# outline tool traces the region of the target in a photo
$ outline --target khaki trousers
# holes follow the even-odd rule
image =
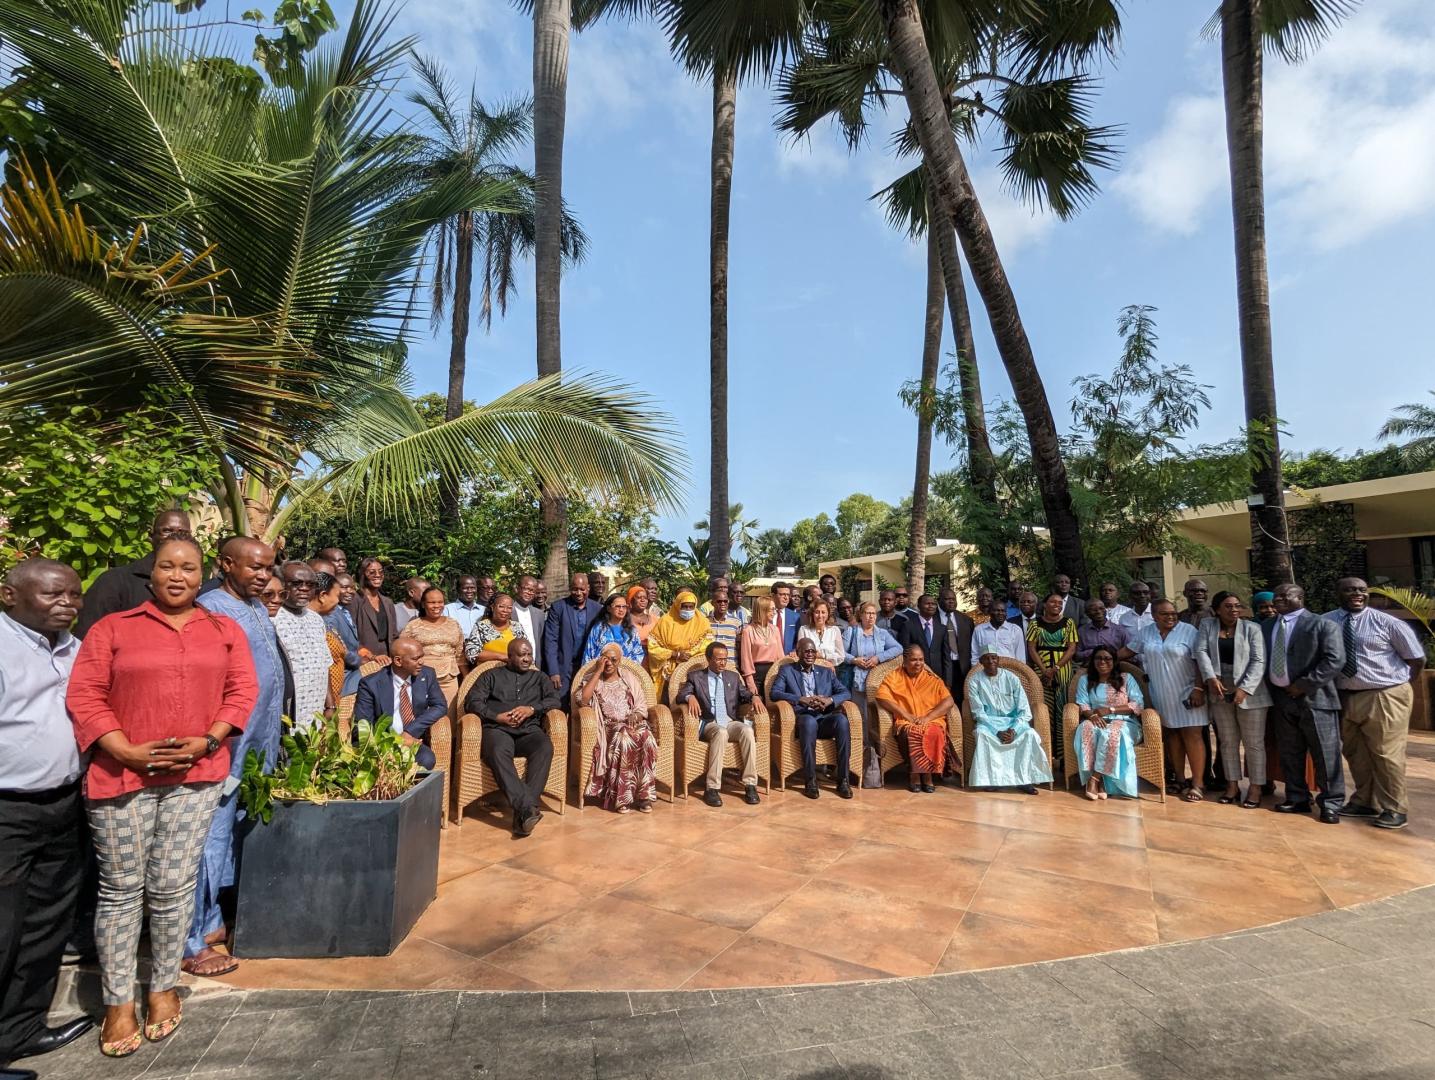
[[[1342,739],[1354,786],[1352,803],[1400,814],[1409,813],[1406,798],[1406,747],[1413,700],[1413,689],[1408,682],[1376,690],[1342,691]]]
[[[756,746],[753,726],[738,720],[730,719],[725,727],[711,722],[705,725],[702,740],[708,744],[707,755],[706,788],[717,790],[721,788],[725,751],[729,741],[736,745],[742,773],[743,785],[756,785],[758,780]]]

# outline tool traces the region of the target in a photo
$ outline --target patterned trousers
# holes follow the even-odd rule
[[[88,810],[99,867],[99,893],[95,928],[97,949],[102,971],[103,1002],[107,1005],[127,1004],[134,999],[138,949],[146,907],[149,913],[152,967],[150,993],[172,989],[178,983],[186,933],[192,917],[200,857],[221,789],[220,782],[148,787],[111,799],[89,802]]]

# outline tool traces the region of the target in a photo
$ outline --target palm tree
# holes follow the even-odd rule
[[[727,514],[729,525],[729,550],[741,547],[745,553],[749,553],[760,526],[759,520],[745,518],[745,512],[742,502],[730,504]],[[695,529],[708,533],[711,539],[712,530],[709,519],[702,519],[694,523]]]
[[[1417,402],[1398,406],[1379,431],[1379,437],[1383,439],[1414,437],[1399,448],[1402,462],[1409,468],[1416,471],[1435,468],[1435,406]]]
[[[435,252],[431,302],[435,327],[442,319],[447,305],[452,302],[450,355],[444,419],[453,420],[462,414],[475,255],[481,268],[479,322],[490,331],[495,307],[504,315],[509,298],[516,292],[514,261],[533,252],[535,237],[533,176],[501,159],[526,145],[531,132],[532,106],[526,100],[491,110],[479,101],[471,88],[466,102],[460,104],[442,71],[434,61],[416,55],[415,66],[420,89],[409,98],[426,113],[432,130],[419,149],[427,176],[435,180],[464,175],[477,182],[494,177],[514,183],[522,199],[516,212],[477,213],[466,208],[435,226],[429,238]],[[573,216],[565,211],[561,225],[561,251],[566,264],[580,262],[586,253],[587,237]],[[449,485],[441,499],[445,520],[457,519],[458,487]]]
[[[460,418],[428,429],[408,401],[403,355],[424,238],[439,223],[467,210],[479,214],[520,209],[522,189],[502,177],[428,176],[413,137],[392,123],[383,102],[411,45],[389,37],[392,15],[360,0],[341,46],[319,51],[292,82],[241,96],[192,59],[192,47],[173,11],[142,8],[127,22],[116,20],[110,0],[78,0],[61,16],[25,0],[0,0],[0,19],[27,69],[22,103],[43,113],[105,222],[119,222],[72,251],[25,234],[12,213],[0,238],[14,271],[0,279],[0,409],[34,410],[85,403],[112,417],[159,393],[176,413],[176,436],[212,449],[225,476],[223,503],[235,532],[269,533],[304,464],[318,458],[322,478],[371,503],[412,510],[431,494],[436,478],[470,474],[477,460],[501,475],[559,492],[609,486],[648,500],[670,501],[679,486],[675,457],[657,442],[648,400],[602,380],[541,380]],[[157,263],[164,290],[144,294],[141,251],[173,252]],[[113,272],[109,238],[115,235],[137,278]],[[83,215],[54,197],[52,214]],[[185,306],[168,296],[186,283]]]
[[[1282,480],[1269,298],[1269,280],[1265,236],[1263,161],[1263,48],[1267,40],[1287,61],[1300,62],[1356,5],[1355,0],[1224,0],[1206,27],[1208,35],[1219,30],[1222,53],[1223,90],[1235,236],[1238,319],[1248,438],[1255,466],[1252,473],[1252,517],[1253,579],[1269,587],[1294,580]]]

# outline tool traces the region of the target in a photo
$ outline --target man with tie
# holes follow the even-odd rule
[[[353,716],[354,723],[363,720],[375,723],[382,717],[391,717],[394,727],[408,744],[418,746],[417,762],[423,769],[433,769],[436,764],[435,754],[427,744],[428,730],[448,712],[447,701],[437,682],[433,669],[424,665],[423,645],[411,638],[402,638],[394,643],[389,666],[362,679],[359,685]]]
[[[948,684],[954,701],[959,707],[962,702],[965,680],[971,666],[972,645],[975,626],[966,614],[958,610],[956,592],[951,588],[944,588],[941,593],[939,604],[948,664]]]
[[[801,622],[800,612],[789,607],[792,594],[792,587],[786,583],[778,582],[772,587],[772,595],[775,606],[775,618],[782,635],[784,653],[790,654],[794,652],[797,632]]]
[[[853,798],[849,770],[851,739],[849,720],[839,706],[850,698],[850,693],[836,677],[832,669],[817,665],[817,644],[810,638],[805,638],[797,644],[798,662],[783,665],[775,681],[771,694],[772,701],[784,701],[793,706],[796,719],[796,732],[801,750],[805,780],[804,795],[812,800],[819,797],[816,775],[815,747],[817,738],[830,738],[835,740],[838,769],[837,795],[845,799]]]
[[[704,802],[710,807],[721,807],[720,787],[725,749],[730,740],[737,748],[745,792],[744,801],[750,805],[759,805],[756,743],[751,718],[741,713],[766,711],[762,701],[751,694],[736,673],[728,667],[729,651],[722,643],[712,642],[705,651],[707,665],[705,669],[693,667],[675,699],[679,706],[686,705],[689,715],[699,719],[699,740],[707,743],[707,764]]]
[[[563,707],[567,707],[570,684],[581,663],[588,630],[604,609],[600,603],[589,598],[590,584],[587,574],[575,571],[570,578],[570,593],[547,612],[544,627],[543,650],[543,667],[561,698]]]
[[[1406,793],[1406,745],[1414,698],[1413,684],[1421,678],[1426,658],[1417,638],[1406,623],[1388,612],[1368,607],[1368,586],[1364,580],[1349,576],[1336,584],[1343,607],[1324,616],[1340,627],[1345,658],[1336,681],[1342,707],[1341,734],[1355,789],[1351,799],[1340,809],[1341,816],[1369,820],[1379,828],[1403,829],[1409,820]]]
[[[1267,642],[1267,680],[1272,690],[1280,761],[1285,780],[1285,801],[1274,808],[1281,813],[1308,813],[1311,808],[1311,793],[1307,785],[1305,764],[1307,753],[1313,759],[1319,791],[1320,821],[1337,825],[1345,796],[1341,758],[1340,699],[1334,682],[1346,664],[1341,627],[1304,609],[1304,589],[1296,584],[1281,584],[1275,591],[1274,603],[1278,616],[1262,627]]]
[[[918,645],[923,649],[926,665],[948,685],[952,686],[951,667],[944,626],[938,616],[938,603],[936,598],[925,593],[919,599],[916,612],[904,618],[896,634],[899,643],[905,650],[908,645]]]

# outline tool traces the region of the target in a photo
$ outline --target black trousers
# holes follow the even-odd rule
[[[83,880],[86,837],[79,784],[37,795],[0,794],[0,1064],[8,1063],[42,1026],[53,999],[64,949],[73,924],[73,914]]]
[[[1345,801],[1339,710],[1312,709],[1308,697],[1292,697],[1284,688],[1272,686],[1273,709],[1281,767],[1284,777],[1286,801],[1297,803],[1309,803],[1312,794],[1306,782],[1306,754],[1313,760],[1319,794],[1316,800],[1321,807],[1339,810]]]
[[[529,722],[514,728],[485,723],[482,734],[481,759],[492,771],[518,819],[522,819],[539,806],[539,799],[547,783],[553,755],[553,747],[549,736],[537,722]],[[514,763],[515,758],[526,758],[526,779],[519,779]]]

